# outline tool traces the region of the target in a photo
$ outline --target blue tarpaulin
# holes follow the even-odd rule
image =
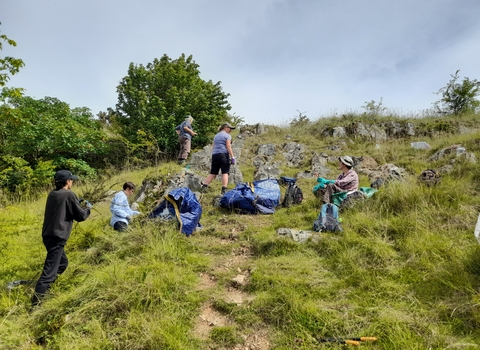
[[[220,207],[234,209],[243,214],[273,214],[280,201],[280,188],[277,179],[267,179],[252,182],[250,183],[239,183],[234,189],[229,191],[224,194],[220,202]]]
[[[180,231],[186,235],[189,236],[195,231],[197,227],[201,227],[200,220],[202,213],[202,208],[194,193],[188,188],[178,188],[171,191],[166,195],[164,200],[147,216],[150,218],[156,218],[171,219],[176,218],[180,225]]]

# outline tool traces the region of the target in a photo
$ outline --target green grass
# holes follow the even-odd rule
[[[343,233],[321,233],[319,239],[299,244],[275,234],[280,227],[310,230],[319,210],[319,201],[311,191],[316,179],[298,180],[306,198],[300,207],[278,208],[274,215],[242,215],[210,205],[220,186],[214,181],[215,191],[202,195],[202,229],[188,239],[176,231],[174,224],[158,224],[144,218],[150,207],[139,208],[144,214],[124,233],[114,232],[109,225],[109,202],[97,202],[89,220],[75,225],[66,249],[70,262],[69,268],[54,285],[45,303],[30,315],[28,311],[33,285],[26,285],[7,290],[6,283],[20,279],[35,280],[41,270],[45,254],[40,235],[46,194],[35,200],[16,202],[0,209],[0,349],[230,349],[247,346],[246,337],[266,332],[271,349],[343,349],[343,344],[319,344],[317,337],[343,337],[376,336],[378,342],[362,343],[362,347],[372,349],[480,349],[480,246],[472,235],[480,207],[480,171],[477,164],[455,159],[453,172],[443,176],[439,185],[427,189],[415,179],[423,169],[441,167],[451,159],[430,163],[427,159],[440,148],[460,143],[480,159],[480,132],[458,135],[449,133],[424,138],[433,148],[428,151],[412,150],[409,139],[384,142],[377,148],[373,142],[357,140],[343,143],[341,151],[330,152],[326,147],[340,141],[315,135],[325,125],[340,125],[349,118],[333,118],[319,121],[310,128],[273,128],[268,134],[246,138],[245,147],[254,151],[261,143],[277,144],[276,161],[282,161],[281,149],[287,133],[308,148],[305,165],[300,169],[281,169],[288,177],[308,168],[312,152],[325,152],[335,157],[343,154],[372,156],[379,164],[391,163],[405,168],[409,175],[405,181],[392,183],[367,200],[341,213]],[[144,178],[167,178],[182,169],[172,162],[154,168],[109,174],[100,186],[119,190],[124,181],[132,181],[140,186]],[[206,338],[194,333],[201,309],[210,302],[214,310],[229,320],[229,324],[212,326]],[[240,163],[246,182],[253,179],[252,157],[247,156]],[[98,193],[98,183],[73,186],[76,194]],[[233,288],[232,279],[239,273],[248,276],[246,285]],[[250,296],[240,305],[227,298],[235,292]],[[447,126],[427,118],[418,122],[449,130]],[[212,283],[202,287],[201,275],[211,276]],[[466,116],[465,125],[474,126],[474,117]],[[361,185],[368,186],[368,179],[362,174]],[[336,163],[328,165],[336,175]]]

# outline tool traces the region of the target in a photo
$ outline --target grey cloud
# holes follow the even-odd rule
[[[176,59],[181,53],[192,54],[204,79],[222,82],[225,91],[231,94],[232,111],[244,117],[250,123],[262,121],[275,122],[293,117],[300,110],[313,118],[334,111],[357,109],[367,100],[382,98],[386,106],[414,110],[429,108],[436,97],[432,92],[443,86],[457,69],[470,78],[480,78],[478,39],[480,35],[480,24],[477,19],[480,3],[476,0],[453,1],[449,0],[423,1],[405,0],[396,2],[375,0],[307,0],[297,1],[279,0],[207,1],[185,0],[93,1],[72,2],[48,0],[5,0],[0,5],[0,13],[4,14],[0,31],[18,42],[17,48],[5,48],[4,53],[24,59],[26,67],[11,80],[11,85],[25,87],[28,94],[35,97],[54,96],[74,106],[88,106],[94,113],[116,105],[116,84],[126,74],[129,62],[145,64],[165,54]]]

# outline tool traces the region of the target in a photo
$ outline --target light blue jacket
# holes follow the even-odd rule
[[[140,214],[140,212],[130,209],[130,207],[127,196],[124,191],[119,191],[114,197],[111,202],[110,209],[112,216],[110,223],[111,226],[113,227],[116,222],[120,221],[125,223],[128,225],[129,221],[126,217],[131,218],[132,216]]]

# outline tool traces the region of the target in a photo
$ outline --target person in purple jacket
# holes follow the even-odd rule
[[[359,186],[359,180],[358,175],[353,169],[353,161],[351,157],[347,156],[340,156],[339,159],[339,168],[342,172],[337,178],[334,183],[330,183],[325,186],[325,188],[320,188],[318,191],[318,196],[322,199],[323,203],[331,203],[333,193],[344,192],[349,192],[358,190]]]
[[[71,189],[74,181],[79,179],[68,170],[59,170],[54,177],[56,188],[49,193],[46,203],[42,233],[42,237],[47,253],[42,273],[37,282],[32,300],[32,307],[38,305],[49,289],[51,284],[56,280],[57,276],[62,274],[66,269],[68,265],[68,260],[65,253],[64,248],[72,230],[73,221],[80,222],[86,220],[89,216],[92,205],[86,201],[86,207],[81,206],[75,193]]]

